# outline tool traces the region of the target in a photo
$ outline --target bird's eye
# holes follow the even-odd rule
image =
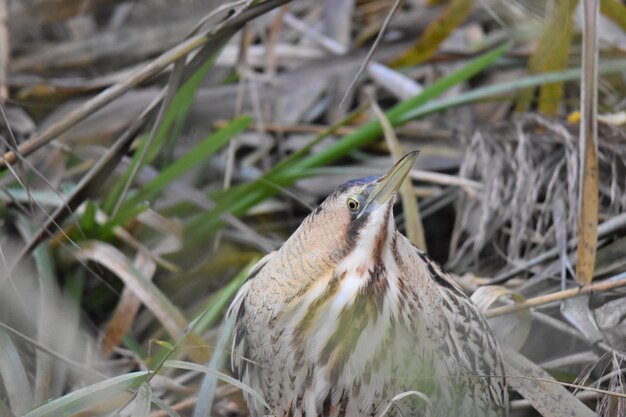
[[[349,210],[354,212],[355,211],[359,208],[359,202],[355,199],[351,197],[347,199],[347,206]]]

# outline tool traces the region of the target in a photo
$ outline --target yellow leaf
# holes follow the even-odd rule
[[[580,123],[581,115],[580,116],[580,111],[575,111],[571,113],[570,113],[567,118],[568,123],[572,124],[576,124]]]
[[[579,144],[580,160],[578,208],[578,240],[576,274],[576,280],[579,285],[587,285],[592,281],[595,264],[597,239],[599,196],[599,188],[597,146],[597,93],[598,89],[597,68],[599,48],[597,42],[597,25],[598,5],[595,0],[587,0],[583,3],[584,15],[582,54],[581,97],[581,115]]]
[[[611,20],[622,28],[622,30],[626,31],[626,6],[617,0],[600,0],[600,9],[601,13],[611,19]]]
[[[597,239],[598,211],[599,204],[598,197],[598,164],[596,150],[592,135],[588,135],[586,139],[586,146],[584,160],[582,183],[579,205],[578,233],[579,237],[577,252],[576,280],[579,285],[586,285],[591,282],[593,275],[595,263]]]
[[[437,51],[441,43],[459,26],[463,23],[469,14],[474,4],[474,0],[452,0],[440,16],[429,25],[414,45],[391,63],[392,66],[406,66],[417,65],[426,61]]]
[[[170,351],[174,351],[175,350],[175,346],[168,342],[163,340],[153,340],[153,343],[166,349]]]
[[[427,252],[427,249],[424,230],[418,203],[415,195],[413,186],[409,178],[402,183],[399,192],[403,207],[403,211],[405,218],[405,225],[408,239],[419,248]],[[382,126],[385,139],[388,145],[393,158],[396,162],[403,157],[404,151],[396,136],[394,129],[384,113],[377,104],[375,99],[372,98],[371,103],[373,109]]]
[[[529,60],[528,69],[530,74],[562,70],[567,67],[571,38],[573,20],[572,16],[578,2],[577,0],[556,0],[554,9],[544,24],[543,32],[537,42],[537,46]],[[552,117],[557,114],[563,91],[563,82],[543,84],[540,91],[538,111]],[[528,89],[521,92],[516,104],[516,110],[522,112],[528,111],[533,97],[533,89]]]

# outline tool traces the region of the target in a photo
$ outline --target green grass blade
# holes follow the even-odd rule
[[[199,216],[190,222],[186,228],[187,244],[197,244],[217,230],[224,224],[218,216],[226,211],[240,216],[255,205],[278,192],[278,188],[268,185],[288,186],[301,176],[304,170],[328,164],[333,162],[350,152],[377,139],[383,133],[379,121],[372,121],[351,134],[322,151],[304,158],[278,171],[274,170],[265,175],[261,179],[242,186],[232,188],[229,192],[223,194],[215,209]],[[406,121],[402,116],[406,113],[423,106],[454,86],[481,72],[510,49],[512,44],[508,43],[474,59],[458,70],[438,80],[426,88],[418,95],[398,104],[386,113],[387,117],[392,125],[396,126]]]
[[[269,406],[265,400],[258,393],[248,386],[242,383],[236,379],[218,371],[212,369],[206,366],[184,361],[174,360],[169,360],[164,363],[164,368],[172,368],[189,370],[197,372],[207,373],[215,375],[216,377],[224,382],[239,388],[243,391],[252,395],[266,407],[269,408]]]
[[[184,155],[162,170],[154,179],[144,186],[134,195],[125,202],[117,216],[109,221],[103,228],[106,229],[121,223],[137,214],[133,210],[145,201],[153,199],[164,189],[176,179],[202,163],[207,161],[213,154],[224,147],[231,139],[243,131],[248,127],[252,120],[249,116],[242,116],[235,119],[225,127],[212,134]]]
[[[194,409],[193,417],[209,417],[213,407],[214,399],[218,383],[218,377],[213,373],[206,373],[201,383],[198,393],[198,400]],[[219,336],[209,364],[207,368],[217,371],[223,366],[224,356],[224,352],[226,351],[228,342],[231,338],[235,322],[235,317],[231,317],[225,320],[223,326],[220,330]]]
[[[112,398],[113,397],[128,390],[133,390],[138,388],[149,376],[149,372],[134,372],[105,380],[67,394],[62,397],[46,403],[26,413],[23,417],[48,417],[68,416]]]
[[[236,291],[249,275],[250,271],[256,264],[259,259],[252,259],[240,272],[224,289],[229,291],[222,291],[218,300],[213,306],[205,310],[196,322],[195,325],[196,330],[202,321],[208,321],[210,312],[212,317],[217,317],[216,312],[219,313],[230,302]],[[198,392],[198,400],[195,407],[193,417],[200,417],[209,416],[212,408],[218,382],[218,378],[213,374],[207,373],[204,377]],[[225,321],[209,364],[209,368],[218,371],[222,366],[224,357],[224,353],[227,349],[227,344],[230,339],[234,325],[234,317]]]
[[[193,325],[193,329],[199,334],[203,334],[208,329],[215,324],[220,317],[222,312],[227,308],[236,293],[248,276],[251,270],[259,260],[259,257],[254,256],[250,261],[236,276],[229,281],[229,283],[216,294],[208,300],[205,307],[198,317]]]
[[[55,311],[54,305],[58,295],[56,290],[57,280],[53,258],[47,246],[41,245],[34,249],[32,257],[35,263],[39,284],[39,308],[34,308],[33,313],[38,315],[36,320],[37,330],[37,341],[46,345],[55,345],[55,349],[67,354],[68,343],[63,343],[72,338],[56,339],[57,343],[54,343],[55,338],[60,332],[72,334],[77,330],[78,321],[74,321],[78,316],[71,313],[72,308],[65,309],[68,315],[64,316],[63,325],[58,325],[57,320],[51,312]],[[45,399],[59,395],[65,385],[67,372],[67,364],[60,362],[54,363],[53,358],[38,349],[36,353],[34,403],[36,404]],[[29,216],[16,215],[16,226],[25,241],[30,241],[35,234],[37,229]]]
[[[13,411],[20,414],[33,406],[33,395],[29,381],[20,355],[10,336],[4,332],[0,331],[0,384],[5,387],[8,400]]]
[[[131,417],[148,417],[151,409],[152,399],[153,398],[150,384],[146,381],[147,382],[142,383],[138,391],[134,400],[134,407],[132,412]]]
[[[146,146],[148,137],[146,135],[141,142],[140,148],[136,151],[127,170],[122,177],[118,180],[109,194],[102,208],[108,213],[111,213],[117,201],[121,197],[125,185],[138,164],[144,165],[151,162],[157,154],[167,137],[170,130],[175,123],[181,123],[185,120],[193,101],[196,92],[200,86],[202,81],[208,72],[213,66],[222,49],[220,49],[195,72],[180,88],[173,98],[161,125],[158,130],[147,151],[145,159],[141,161],[141,156],[143,153],[143,147]]]
[[[155,396],[153,396],[152,399],[152,403],[154,404],[164,412],[170,417],[181,417],[173,408],[162,400]]]
[[[528,76],[513,80],[475,89],[456,96],[434,101],[420,107],[407,112],[400,116],[399,123],[404,123],[416,118],[432,113],[438,112],[449,108],[474,102],[490,99],[507,93],[511,93],[525,88],[538,86],[543,84],[564,81],[568,81],[579,80],[581,73],[581,68],[574,68],[566,70],[546,73]],[[619,59],[617,60],[608,60],[600,64],[599,74],[605,74],[616,73],[626,71],[626,59]]]
[[[15,415],[9,408],[5,403],[4,400],[0,400],[0,417],[16,417]]]
[[[419,94],[398,104],[388,111],[386,115],[392,125],[397,127],[403,114],[414,109],[422,106],[438,97],[446,91],[478,74],[504,54],[511,48],[511,44],[507,43],[474,59],[458,70],[436,81],[425,89]],[[331,163],[353,150],[371,142],[382,135],[382,127],[378,121],[372,121],[323,151],[312,155],[293,166],[289,171],[317,167]]]

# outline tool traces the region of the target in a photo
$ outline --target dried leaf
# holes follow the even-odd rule
[[[430,408],[432,407],[432,403],[428,397],[428,396],[423,393],[419,391],[407,391],[394,396],[391,400],[380,415],[380,417],[386,416],[395,404],[397,402],[399,402],[405,398],[410,397],[408,396],[413,396],[417,398],[422,401]]]
[[[129,331],[133,323],[141,305],[141,301],[127,285],[123,291],[119,302],[114,312],[103,333],[101,344],[101,351],[104,357],[108,357],[112,354],[114,349],[120,344],[123,338]],[[140,252],[139,252],[133,264],[137,269],[146,279],[151,280],[156,270],[156,263]]]
[[[605,338],[606,343],[617,348],[623,344],[626,339],[626,323],[625,319],[626,315],[626,297],[622,297],[608,302],[594,310],[593,314]]]
[[[508,385],[522,395],[544,417],[560,417],[565,416],[588,417],[597,417],[597,415],[547,373],[537,365],[519,353],[505,346],[503,352]]]
[[[326,0],[326,4],[324,18],[324,25],[325,33],[330,37],[336,40],[343,45],[349,45],[351,42],[352,20],[352,16],[355,10],[355,0]]]
[[[560,309],[563,316],[586,337],[589,342],[594,344],[602,340],[602,334],[599,329],[593,314],[589,308],[590,294],[587,294],[562,301]]]
[[[593,275],[595,260],[597,240],[598,210],[599,203],[598,198],[598,164],[596,152],[592,137],[588,137],[584,139],[585,146],[581,148],[581,153],[584,152],[583,161],[583,169],[581,181],[579,201],[579,212],[578,231],[579,235],[577,255],[578,255],[576,269],[576,281],[581,285],[585,285],[591,282]]]
[[[75,254],[79,260],[89,260],[99,263],[117,275],[125,284],[157,318],[172,338],[177,339],[183,335],[183,331],[187,324],[187,320],[180,310],[151,282],[140,272],[124,254],[111,245],[97,241],[88,241],[82,244],[82,249]],[[199,336],[191,331],[185,343],[190,357],[199,362],[205,362],[210,354],[210,350]]]
[[[593,277],[596,253],[598,226],[599,191],[597,147],[597,84],[598,75],[597,70],[598,52],[596,24],[598,13],[598,3],[593,0],[584,0],[584,8],[585,14],[583,32],[583,69],[581,87],[581,123],[579,143],[580,161],[578,206],[578,231],[579,239],[577,252],[576,281],[581,285],[589,284]]]
[[[512,314],[496,317],[489,318],[489,323],[497,337],[501,342],[516,349],[522,348],[530,332],[532,316],[529,310],[522,310]],[[472,300],[482,312],[486,312],[491,306],[503,297],[510,297],[516,302],[522,302],[527,300],[523,296],[510,289],[500,286],[484,286],[479,288],[471,296]]]
[[[13,413],[5,403],[4,400],[0,400],[0,417],[17,417]]]
[[[620,112],[605,114],[598,114],[598,120],[603,123],[615,126],[623,126],[626,122],[626,111],[618,111]]]

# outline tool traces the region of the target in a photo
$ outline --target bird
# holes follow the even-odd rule
[[[415,162],[418,150],[405,155],[383,176],[352,180],[340,186],[306,217],[298,228],[279,249],[268,254],[257,263],[231,303],[226,316],[234,321],[231,360],[233,375],[249,388],[244,394],[251,416],[308,417],[412,416],[417,417],[504,417],[508,415],[508,394],[501,351],[498,342],[485,318],[452,277],[396,229],[393,208],[399,188]]]

